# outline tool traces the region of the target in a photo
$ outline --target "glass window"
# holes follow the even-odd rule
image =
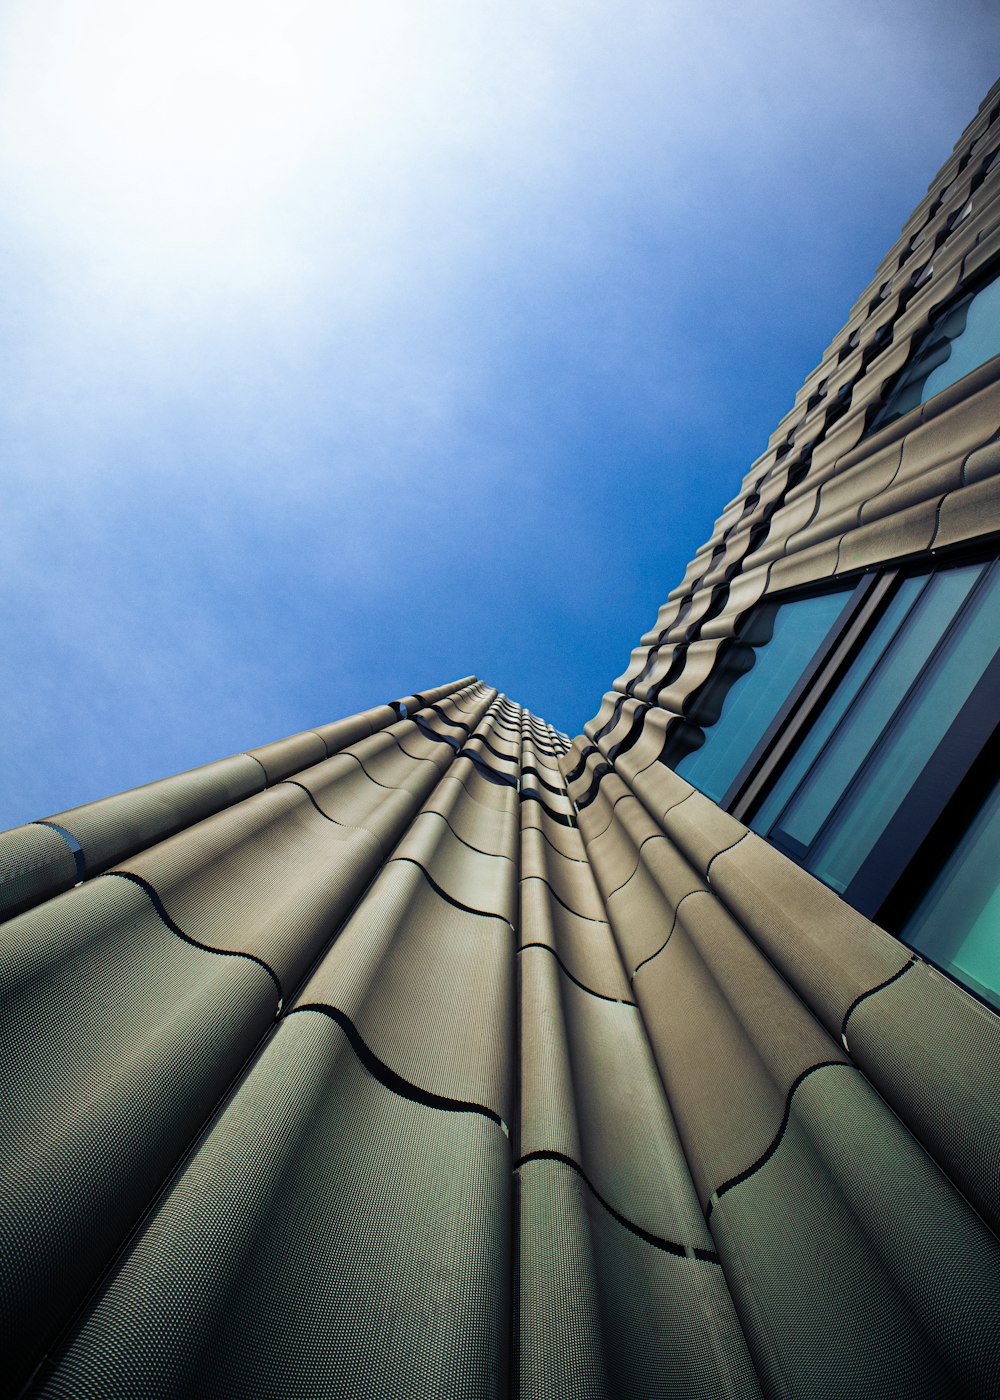
[[[758,609],[736,647],[732,648],[719,674],[713,677],[702,698],[689,717],[706,731],[703,743],[674,763],[675,770],[716,801],[722,797],[738,774],[846,604],[847,593],[840,591]]]
[[[1000,844],[1000,783],[988,797],[931,888],[901,933],[904,941],[942,969],[972,989],[1000,1010],[1000,865],[996,859]]]
[[[884,426],[943,390],[1000,352],[1000,274],[995,273],[990,282],[941,310],[934,318],[914,357],[902,372],[883,406],[872,422],[870,432]]]
[[[1000,605],[1000,568],[976,563],[905,581],[751,825],[837,890],[844,893],[895,814],[987,667],[997,647],[997,618]]]

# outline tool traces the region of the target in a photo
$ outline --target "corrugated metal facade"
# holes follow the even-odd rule
[[[749,611],[792,590],[980,544],[1000,531],[1000,356],[875,432],[871,417],[918,348],[934,310],[983,274],[1000,248],[1000,84],[945,166],[594,720],[574,743],[472,677],[0,836],[3,1109],[0,1258],[7,1392],[53,1397],[608,1396],[956,1397],[1000,1394],[1000,1017],[659,761]]]

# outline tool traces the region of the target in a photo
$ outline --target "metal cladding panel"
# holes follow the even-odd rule
[[[710,1223],[754,1358],[770,1394],[844,1397],[868,1395],[987,1397],[1000,1386],[1000,1344],[996,1328],[1000,1243],[911,1138],[855,1069],[828,1065],[798,1085],[779,1142],[757,1169],[718,1197]]]
[[[406,789],[388,787],[369,776],[362,759],[351,750],[332,758],[286,781],[289,785],[299,787],[309,794],[320,814],[341,825],[365,828],[373,834],[387,855],[419,807],[419,797]]]
[[[392,861],[412,861],[429,876],[441,892],[454,902],[476,912],[497,915],[514,928],[516,884],[515,850],[506,856],[487,854],[471,847],[455,834],[445,818],[436,813],[421,812],[393,852]]]
[[[450,769],[428,799],[423,810],[428,813],[435,812],[442,816],[459,839],[476,851],[497,856],[507,855],[516,850],[518,823],[515,809],[497,810],[477,802],[464,783]]]
[[[428,1107],[386,1087],[360,1064],[343,1030],[322,1013],[298,1013],[285,1020],[42,1383],[41,1396],[101,1400],[114,1396],[312,1397],[334,1394],[371,1398],[444,1395],[501,1398],[507,1390],[510,1163],[508,1145],[497,1125],[479,1113]]]
[[[314,731],[322,740],[328,757],[396,720],[396,715],[388,706],[372,710],[324,725],[317,726]]]
[[[639,852],[636,870],[624,883],[606,896],[609,915],[625,963],[631,976],[658,955],[672,935],[679,911],[685,901],[707,890],[705,884],[667,838],[655,837],[646,841]]]
[[[616,1001],[632,1001],[632,996],[618,950],[608,924],[583,919],[567,910],[553,899],[547,885],[541,881],[530,879],[521,883],[520,936],[522,949],[534,944],[551,949],[570,976],[591,992]]]
[[[128,880],[106,875],[7,922],[0,930],[0,1060],[3,1066],[4,1133],[0,1139],[0,1261],[0,1328],[5,1338],[5,1380],[15,1392],[162,1185],[175,1163],[275,1017],[279,992],[267,971],[249,958],[222,956],[187,944],[164,924],[144,890]]]
[[[755,834],[749,832],[719,856],[711,865],[711,888],[832,1034],[839,1039],[845,1015],[858,997],[897,974],[910,961],[910,952],[899,941],[879,930],[831,891]]]
[[[244,753],[58,814],[45,820],[68,831],[81,847],[87,875],[96,874],[129,855],[260,791],[268,781],[260,764]]]
[[[484,1106],[509,1125],[512,1111],[514,996],[514,936],[505,919],[457,908],[431,886],[424,871],[407,861],[392,861],[386,866],[300,994],[296,1007],[319,1005],[335,1008],[349,1019],[372,1052],[403,1080],[437,1096]]]
[[[815,1020],[771,966],[709,894],[694,894],[681,905],[667,946],[636,972],[633,982],[702,1202],[706,1205],[720,1186],[752,1165],[769,1147],[781,1127],[789,1090],[801,1074],[819,1063],[847,1061],[844,1053]]]
[[[80,875],[70,843],[54,829],[39,822],[35,822],[0,833],[0,918],[6,918],[22,909],[67,889],[79,881]]]
[[[1000,1018],[927,965],[915,960],[906,965],[905,973],[876,986],[856,1002],[844,1023],[844,1032],[852,1057],[899,1116],[938,1161],[996,1232],[1000,1227]]]
[[[288,995],[352,907],[383,859],[378,842],[370,832],[336,824],[320,814],[300,788],[284,783],[133,858],[121,870],[146,882],[158,897],[169,919],[189,937],[216,950],[250,954],[266,963]]]
[[[718,1262],[668,1250],[644,1239],[610,1214],[568,1164],[542,1159],[524,1163],[517,1171],[520,1267],[517,1396],[532,1400],[559,1395],[594,1397],[702,1397],[706,1400],[751,1400],[762,1392]]]
[[[573,1159],[604,1203],[635,1226],[662,1239],[710,1250],[712,1245],[637,1008],[594,996],[576,985],[542,949],[526,948],[521,955],[522,999],[522,1055],[526,1065],[537,1067],[553,1026],[560,1027],[564,1047],[561,1057],[568,1067],[573,1096],[567,1105],[564,1091],[557,1092],[552,1111],[542,1097],[547,1084],[536,1087],[532,1100],[522,1089],[521,1157],[540,1152],[560,1152]],[[570,1113],[575,1121],[575,1134],[561,1120]],[[547,1081],[560,1082],[543,1068]],[[575,1152],[565,1145],[576,1138]]]
[[[538,878],[546,881],[556,899],[572,912],[592,920],[607,923],[606,911],[589,865],[583,860],[562,855],[547,843],[538,828],[526,826],[522,829],[521,850],[521,870],[523,879]]]
[[[328,756],[327,747],[322,737],[314,731],[307,731],[247,751],[248,755],[257,760],[266,772],[268,787],[297,771],[319,762]]]

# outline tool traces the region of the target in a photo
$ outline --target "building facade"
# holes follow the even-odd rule
[[[0,835],[3,1104],[0,1272],[6,1394],[53,1397],[693,1397],[985,1397],[1000,1394],[1000,919],[997,782],[1000,608],[1000,83],[983,105],[582,737],[570,740],[473,676]]]

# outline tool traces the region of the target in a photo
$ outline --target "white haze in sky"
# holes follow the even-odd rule
[[[986,5],[772,3],[411,0],[404,2],[13,0],[0,12],[0,437],[3,449],[5,771],[0,826],[44,814],[473,670],[569,731],[589,717],[728,499],[995,76],[1000,17]]]

